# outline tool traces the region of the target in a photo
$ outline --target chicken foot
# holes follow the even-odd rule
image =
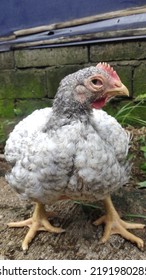
[[[17,222],[12,222],[7,225],[10,227],[22,227],[27,226],[30,228],[25,237],[22,243],[22,248],[25,252],[28,248],[28,246],[29,244],[37,234],[37,231],[46,231],[54,233],[61,233],[65,231],[65,230],[59,227],[56,227],[52,226],[48,220],[48,216],[52,216],[52,213],[48,212],[48,214],[45,210],[44,205],[40,203],[36,203],[35,209],[32,217],[26,220]]]
[[[131,241],[132,243],[136,243],[136,244],[139,249],[143,249],[144,247],[144,243],[142,239],[129,232],[127,229],[142,229],[146,226],[143,224],[133,223],[129,223],[124,221],[121,219],[120,219],[119,215],[114,207],[110,196],[104,200],[104,206],[106,210],[106,214],[95,221],[93,224],[97,226],[103,223],[105,224],[104,232],[102,237],[100,241],[102,243],[104,243],[109,239],[110,235],[114,234],[118,234],[122,236],[126,239]]]

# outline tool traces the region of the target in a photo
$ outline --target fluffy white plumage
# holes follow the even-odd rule
[[[89,122],[82,123],[78,121],[59,128],[56,132],[43,132],[52,114],[52,108],[44,108],[46,109],[37,110],[19,123],[14,129],[6,143],[5,152],[6,160],[14,165],[11,173],[7,174],[6,178],[10,184],[23,198],[27,199],[38,200],[43,203],[49,204],[63,195],[73,198],[84,199],[93,201],[101,199],[109,193],[126,183],[127,179],[127,175],[125,161],[128,151],[129,139],[129,135],[115,119],[102,110],[97,110],[93,109],[93,113],[89,118]],[[83,181],[82,188],[80,182]]]

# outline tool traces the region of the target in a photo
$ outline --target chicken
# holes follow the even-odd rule
[[[11,187],[20,195],[22,199],[34,202],[36,206],[32,217],[24,221],[14,222],[7,224],[11,227],[20,227],[27,226],[30,228],[22,243],[22,249],[27,250],[36,233],[41,230],[50,232],[63,233],[64,229],[52,226],[49,221],[51,213],[47,213],[45,209],[45,205],[50,205],[61,199],[78,200],[82,201],[95,202],[102,200],[106,211],[105,215],[95,221],[93,225],[105,224],[104,232],[100,242],[106,242],[109,238],[111,234],[119,234],[131,242],[136,243],[138,247],[142,249],[144,245],[143,240],[130,233],[127,229],[144,228],[144,224],[129,223],[121,220],[112,202],[111,197],[112,192],[125,185],[129,179],[130,164],[126,160],[129,144],[129,135],[116,120],[101,109],[112,97],[119,95],[128,95],[128,89],[124,86],[116,72],[108,63],[100,63],[95,66],[88,67],[69,75],[62,80],[57,91],[52,108],[48,108],[37,110],[17,124],[7,140],[5,148],[5,157],[12,167],[11,171],[6,175],[6,179]]]

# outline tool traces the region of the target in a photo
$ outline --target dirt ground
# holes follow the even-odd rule
[[[96,209],[90,206],[68,201],[63,201],[56,204],[50,209],[55,211],[56,216],[51,219],[51,223],[56,226],[60,226],[67,230],[66,232],[58,235],[45,232],[40,232],[30,245],[28,252],[24,254],[21,248],[21,243],[28,229],[26,228],[8,228],[7,223],[11,221],[23,220],[31,216],[33,209],[33,205],[27,204],[21,201],[13,190],[9,187],[4,178],[6,172],[8,167],[6,162],[2,159],[0,161],[0,242],[0,259],[2,260],[6,259],[17,260],[23,259],[32,260],[58,259],[59,260],[65,259],[80,260],[90,260],[92,259],[105,260],[133,259],[146,260],[146,229],[140,230],[132,230],[133,233],[145,240],[145,247],[144,251],[140,251],[135,245],[125,240],[121,237],[114,234],[106,244],[98,244],[103,231],[103,226],[95,227],[91,222],[102,215],[104,211],[102,203],[98,203],[98,208]],[[128,214],[142,215],[146,216],[146,189],[138,189],[137,182],[146,180],[146,174],[143,173],[140,168],[140,164],[144,161],[143,154],[140,150],[140,145],[143,145],[144,136],[146,140],[146,128],[138,129],[129,128],[129,129],[133,135],[132,144],[130,149],[130,153],[133,157],[132,177],[128,185],[113,195],[113,201],[120,215],[125,219],[137,222],[146,223],[146,219],[138,217],[133,218],[128,216]]]

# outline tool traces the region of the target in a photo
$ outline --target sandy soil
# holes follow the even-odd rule
[[[51,223],[56,226],[60,226],[67,230],[66,232],[58,235],[45,232],[40,232],[30,245],[28,252],[24,254],[21,248],[21,243],[28,229],[26,228],[8,228],[7,223],[11,221],[23,220],[30,217],[33,211],[33,206],[20,201],[18,197],[8,185],[4,178],[5,173],[7,172],[8,166],[4,160],[0,160],[0,244],[0,259],[30,259],[34,260],[55,259],[87,259],[85,260],[94,259],[105,260],[120,259],[146,259],[146,246],[145,247],[144,251],[140,251],[135,245],[125,240],[121,237],[114,234],[106,244],[98,244],[103,231],[103,226],[95,227],[92,223],[95,219],[101,216],[104,211],[102,203],[98,203],[98,208],[96,209],[90,206],[78,204],[74,202],[62,201],[49,208],[55,212],[56,216],[51,219]],[[137,182],[146,180],[146,174],[143,173],[140,168],[140,164],[144,161],[143,154],[140,150],[140,146],[143,145],[143,141],[146,136],[146,128],[138,129],[129,128],[133,135],[132,143],[130,153],[133,158],[132,178],[126,187],[113,195],[113,200],[117,210],[123,218],[132,221],[145,223],[146,219],[138,217],[129,217],[128,214],[142,215],[146,215],[146,189],[138,189]],[[132,232],[143,239],[146,243],[146,229],[141,230],[133,230]]]

